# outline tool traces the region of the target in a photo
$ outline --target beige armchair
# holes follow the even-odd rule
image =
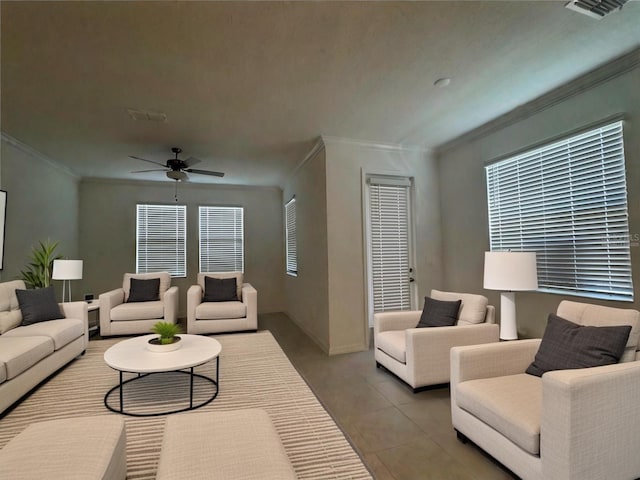
[[[533,339],[453,348],[451,352],[451,405],[453,425],[462,441],[471,440],[524,480],[534,479],[561,480],[634,479],[640,476],[640,362],[635,361],[640,327],[640,313],[636,311],[564,301],[558,307],[557,315],[576,324],[596,326],[632,325],[624,354],[618,364],[568,370],[547,371],[540,377],[524,373],[537,354],[541,339]]]
[[[200,272],[197,277],[197,284],[190,287],[187,293],[187,333],[200,334],[242,331],[249,330],[257,331],[257,291],[250,283],[243,283],[243,272]],[[206,276],[218,279],[236,278],[236,292],[237,300],[229,301],[204,302],[205,288],[205,280]]]
[[[374,315],[374,337],[376,366],[382,366],[411,386],[415,392],[426,386],[442,384],[449,382],[450,370],[450,350],[453,346],[486,343],[499,341],[499,329],[495,322],[495,308],[489,304],[486,297],[479,295],[432,290],[430,295],[432,299],[448,301],[462,300],[457,324],[453,326],[426,328],[416,328],[421,316],[422,311],[407,311],[379,313]]]
[[[151,333],[151,329],[156,322],[161,321],[176,323],[178,306],[178,286],[171,287],[171,278],[169,272],[154,272],[156,273],[134,274],[128,273],[124,275],[122,287],[99,295],[100,336],[140,334]],[[159,300],[152,301],[128,302],[131,290],[131,279],[146,280],[159,278],[159,286]]]

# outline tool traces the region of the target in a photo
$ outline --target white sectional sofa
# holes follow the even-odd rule
[[[20,325],[22,318],[15,291],[17,289],[26,289],[22,279],[8,282],[0,283],[0,414],[50,375],[84,352],[88,344],[88,316],[87,303],[83,302],[61,303],[61,308],[66,318],[41,322],[25,326]]]

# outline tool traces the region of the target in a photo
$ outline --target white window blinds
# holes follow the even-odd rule
[[[409,209],[410,205],[409,198],[410,180],[405,178],[370,177],[368,180],[369,188],[370,226],[370,238],[373,308],[374,312],[380,312],[392,310],[405,310],[411,308],[410,285],[410,272]]]
[[[159,205],[137,204],[136,236],[136,273],[167,271],[174,277],[186,277],[186,205]]]
[[[294,275],[297,275],[298,268],[297,263],[297,249],[296,226],[296,202],[295,197],[285,204],[286,254],[286,273]]]
[[[521,250],[537,252],[539,290],[555,293],[620,300],[633,301],[633,291],[630,254],[622,122],[618,121],[486,166],[489,218],[490,250]]]
[[[199,238],[200,272],[221,272],[244,271],[244,240],[243,207],[211,206],[199,206]]]

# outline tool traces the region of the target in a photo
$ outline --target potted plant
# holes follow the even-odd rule
[[[47,240],[44,242],[40,241],[38,246],[32,247],[31,260],[26,270],[21,271],[22,278],[28,288],[42,288],[50,286],[54,260],[62,258],[61,254],[56,256],[55,251],[59,242],[53,242]]]
[[[160,336],[158,337],[154,337],[148,341],[150,351],[165,352],[175,350],[180,347],[180,343],[181,338],[177,334],[181,333],[180,326],[176,324],[167,322],[159,321],[152,327],[152,331]]]

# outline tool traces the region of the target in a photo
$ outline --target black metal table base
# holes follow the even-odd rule
[[[217,396],[219,392],[219,357],[216,358],[216,380],[201,374],[194,373],[194,367],[190,367],[188,371],[184,370],[139,374],[135,377],[125,380],[123,378],[123,373],[137,373],[135,372],[127,372],[119,371],[119,384],[110,389],[106,394],[104,398],[105,407],[111,411],[125,415],[137,417],[148,417],[165,415],[193,410],[205,406],[214,400]],[[133,413],[124,409],[124,396],[123,387],[127,384],[144,378],[150,375],[166,374],[169,373],[182,373],[190,376],[189,383],[189,407],[176,409],[168,411],[153,413]],[[200,378],[216,386],[215,393],[204,401],[194,406],[193,401],[194,377]],[[108,402],[109,396],[118,389],[119,399],[119,408],[112,407]]]

